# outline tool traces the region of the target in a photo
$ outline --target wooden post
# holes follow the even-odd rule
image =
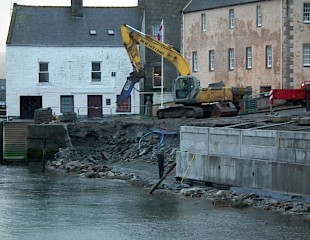
[[[173,163],[166,173],[165,174],[158,182],[156,185],[154,185],[149,193],[150,194],[154,193],[153,192],[168,175],[173,169],[176,165],[176,163]]]
[[[42,173],[45,173],[46,157],[46,144],[47,140],[48,139],[44,138],[43,142],[43,146],[42,161]]]

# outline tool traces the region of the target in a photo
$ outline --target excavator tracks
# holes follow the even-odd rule
[[[202,107],[201,107],[182,106],[178,107],[170,107],[165,109],[161,109],[157,111],[157,116],[159,119],[174,118],[179,118],[183,117],[192,118],[203,118],[204,116],[204,111]]]
[[[179,118],[183,117],[190,118],[195,118],[200,119],[198,118],[220,117],[228,117],[237,116],[238,112],[238,111],[234,104],[230,102],[219,102],[215,103],[201,106],[181,106],[169,107],[165,109],[161,109],[157,111],[157,116],[159,119],[174,118]]]

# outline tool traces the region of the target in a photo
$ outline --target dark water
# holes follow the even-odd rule
[[[147,194],[147,190],[133,187],[122,181],[97,179],[87,179],[66,174],[47,173],[43,175],[38,169],[23,167],[12,167],[0,166],[0,239],[11,240],[42,240],[119,239],[237,239],[291,239],[310,239],[310,224],[303,222],[300,217],[285,216],[251,208],[247,209],[215,208],[204,200],[185,200],[175,195],[163,195],[156,192],[152,195]]]

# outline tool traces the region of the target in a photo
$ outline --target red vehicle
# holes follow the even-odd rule
[[[306,106],[306,110],[310,112],[310,80],[305,80],[307,81],[302,82],[301,87],[300,89],[272,89],[270,93],[269,104],[270,102],[271,108],[274,100],[278,99],[301,103]]]

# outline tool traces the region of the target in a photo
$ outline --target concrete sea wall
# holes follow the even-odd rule
[[[30,124],[27,129],[27,157],[31,160],[42,159],[43,149],[45,149],[47,158],[53,157],[56,152],[58,152],[59,148],[66,148],[72,146],[69,135],[67,130],[66,125],[60,124]]]
[[[310,133],[304,132],[282,131],[250,130],[245,130],[225,128],[213,128],[181,126],[180,149],[177,153],[176,159],[177,163],[176,177],[233,186],[247,187],[266,190],[277,191],[293,194],[298,194],[310,196]]]

